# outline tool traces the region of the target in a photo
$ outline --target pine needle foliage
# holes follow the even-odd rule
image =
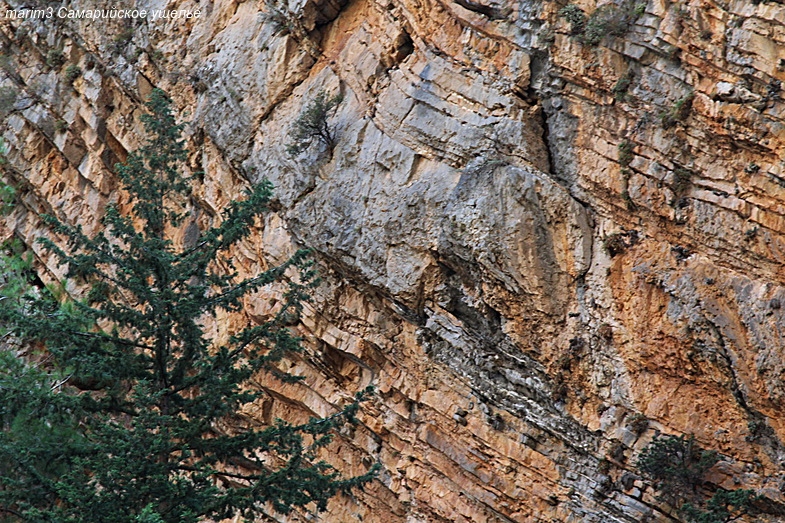
[[[320,90],[311,102],[309,102],[293,124],[289,135],[290,141],[286,149],[291,156],[295,157],[310,147],[314,142],[321,143],[331,152],[335,144],[334,130],[330,127],[329,118],[344,98],[340,94],[330,97],[324,90]]]
[[[753,490],[746,489],[730,490],[720,489],[706,502],[705,511],[687,502],[681,509],[681,513],[689,523],[728,523],[739,519],[752,510],[754,502],[760,498]]]
[[[47,290],[7,293],[0,308],[0,325],[7,327],[7,334],[41,349],[39,356],[22,358],[10,350],[0,351],[0,520],[51,523],[193,523],[239,516],[250,520],[270,509],[284,514],[297,507],[324,510],[330,497],[371,481],[376,468],[361,476],[344,478],[316,455],[327,444],[336,428],[354,419],[366,389],[335,415],[295,425],[279,420],[270,426],[256,427],[239,412],[265,393],[249,383],[254,378],[297,380],[275,366],[285,355],[301,350],[301,341],[285,327],[295,321],[317,280],[306,252],[299,252],[284,264],[250,278],[240,279],[226,251],[246,237],[272,195],[268,181],[249,189],[244,199],[228,204],[220,224],[202,233],[195,247],[178,249],[168,235],[184,221],[189,184],[178,168],[188,154],[165,93],[154,90],[142,120],[150,139],[116,169],[132,201],[130,216],[111,206],[103,219],[105,230],[92,237],[49,216],[45,220],[68,241],[65,249],[49,241],[41,242],[68,266],[66,278],[90,289],[84,301],[59,300]],[[300,275],[288,284],[281,309],[268,322],[246,327],[221,344],[205,334],[204,321],[220,312],[240,311],[244,297],[268,284],[285,281],[285,271],[292,269]],[[237,431],[223,430],[227,425],[246,429]]]
[[[645,11],[646,3],[638,3],[633,0],[623,0],[618,4],[607,4],[595,10],[587,17],[584,11],[574,4],[569,4],[560,9],[558,15],[570,22],[570,33],[588,46],[595,47],[600,44],[607,35],[623,36],[635,22]]]
[[[571,35],[579,35],[583,33],[587,19],[584,11],[574,4],[568,4],[560,9],[558,13],[560,17],[565,18],[571,25]]]
[[[719,456],[716,452],[702,450],[695,443],[694,435],[687,438],[683,435],[678,436],[657,436],[641,453],[637,462],[637,466],[641,472],[657,482],[657,486],[668,499],[679,499],[696,495],[698,489],[703,483],[703,477],[707,471],[719,461]]]

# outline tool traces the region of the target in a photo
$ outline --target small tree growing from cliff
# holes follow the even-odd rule
[[[0,518],[35,522],[195,523],[206,518],[255,517],[270,508],[283,514],[298,506],[324,509],[332,495],[367,483],[375,472],[344,479],[315,453],[329,443],[333,428],[353,419],[363,394],[332,416],[295,425],[281,421],[261,429],[239,412],[264,393],[250,381],[265,372],[283,380],[297,381],[275,365],[287,354],[301,350],[300,340],[285,327],[298,318],[315,277],[306,253],[300,252],[282,265],[240,280],[226,252],[246,237],[271,196],[271,185],[265,181],[247,192],[245,199],[228,204],[220,224],[204,232],[195,245],[181,250],[170,240],[170,232],[182,225],[188,185],[178,168],[187,155],[167,97],[156,89],[147,105],[151,114],[142,117],[150,140],[137,152],[132,153],[117,172],[133,202],[130,216],[111,206],[103,220],[106,230],[92,237],[49,216],[46,221],[69,242],[67,250],[43,241],[68,268],[66,278],[90,289],[83,301],[59,301],[45,290],[5,296],[0,321],[13,336],[43,350],[38,358],[21,359],[9,351],[0,352]],[[243,298],[269,283],[285,281],[286,270],[299,270],[299,277],[289,284],[282,307],[268,322],[239,330],[223,343],[211,339],[205,333],[204,321],[220,312],[240,311]]]
[[[343,99],[341,94],[329,97],[324,90],[320,90],[312,101],[308,103],[292,126],[290,133],[290,142],[287,146],[287,152],[294,157],[309,148],[314,142],[321,143],[331,152],[335,144],[334,132],[329,123],[329,118]]]
[[[720,489],[707,501],[704,511],[690,503],[686,503],[681,509],[681,513],[689,523],[728,523],[737,520],[751,511],[754,502],[760,498],[750,489],[728,490]]]
[[[638,468],[645,474],[657,482],[657,486],[668,498],[677,500],[696,494],[698,487],[702,486],[704,474],[720,459],[717,452],[701,450],[696,444],[693,435],[688,438],[682,436],[658,436],[642,451],[637,463]]]
[[[728,523],[736,520],[752,511],[756,502],[761,499],[754,491],[745,489],[733,490],[718,489],[711,498],[705,501],[699,490],[703,486],[705,473],[720,460],[718,452],[702,450],[695,443],[693,435],[687,438],[683,436],[657,436],[642,452],[636,464],[642,473],[655,481],[665,500],[679,508],[680,515],[690,523]]]

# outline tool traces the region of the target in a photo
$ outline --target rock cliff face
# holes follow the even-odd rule
[[[41,276],[54,279],[63,272],[33,241],[49,234],[37,216],[44,211],[93,231],[108,202],[123,202],[111,167],[139,144],[141,102],[154,86],[170,92],[189,124],[190,169],[204,172],[194,183],[192,221],[179,234],[183,237],[219,218],[223,205],[266,176],[277,187],[277,201],[257,234],[234,253],[238,265],[249,274],[284,258],[300,245],[312,247],[325,277],[302,327],[310,351],[289,365],[307,378],[303,385],[271,385],[271,400],[248,414],[265,419],[329,414],[356,390],[373,383],[379,394],[362,412],[362,425],[336,442],[328,458],[346,473],[358,473],[377,460],[384,466],[377,482],[356,496],[336,498],[326,514],[288,516],[285,521],[378,522],[617,522],[670,521],[669,510],[635,468],[635,458],[656,432],[694,434],[699,444],[727,456],[709,472],[714,486],[755,489],[770,501],[761,521],[776,521],[785,486],[785,354],[785,112],[779,84],[785,77],[785,8],[781,3],[740,0],[649,0],[648,4],[598,8],[593,0],[579,0],[585,22],[558,14],[564,3],[484,0],[292,0],[287,3],[138,0],[138,9],[200,9],[200,18],[139,20],[57,18],[47,19],[0,19],[2,85],[16,93],[5,113],[6,180],[19,186],[22,204],[5,221],[4,235],[16,234],[37,252]],[[344,98],[330,122],[337,137],[333,151],[317,145],[294,160],[284,150],[291,124],[321,89]],[[250,300],[244,317],[218,318],[216,335],[265,315],[276,289]],[[106,8],[93,0],[76,0],[67,9]],[[65,73],[70,64],[82,70],[74,80]],[[12,1],[5,8],[31,7]]]

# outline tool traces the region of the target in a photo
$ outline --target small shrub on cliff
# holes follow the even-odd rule
[[[567,20],[571,26],[570,30],[572,35],[579,35],[583,33],[586,22],[586,16],[583,10],[574,4],[569,4],[558,11],[559,16]]]
[[[660,113],[661,124],[664,129],[668,129],[674,126],[688,117],[691,111],[695,93],[691,92],[686,95],[675,102],[669,109],[665,110]]]
[[[646,4],[636,2],[633,0],[624,0],[617,6],[612,4],[603,6],[594,11],[586,24],[585,39],[586,43],[590,45],[597,45],[606,34],[617,36],[624,36],[636,19],[644,13]]]
[[[4,242],[0,247],[0,300],[14,300],[26,292],[29,287],[30,283],[34,278],[32,253],[26,252],[23,244],[16,238]],[[3,330],[0,325],[0,333],[5,334]]]
[[[48,51],[47,55],[46,60],[47,65],[52,68],[58,68],[65,63],[65,58],[64,54],[61,50],[53,49]]]
[[[611,91],[617,101],[622,101],[626,100],[628,96],[628,92],[634,78],[634,74],[632,71],[628,71],[622,76],[621,76],[617,82],[613,87]]]
[[[619,23],[617,21],[619,9],[614,5],[606,5],[595,10],[587,20],[583,33],[582,39],[584,43],[590,46],[596,46],[601,42],[603,38],[609,34],[618,34],[610,29]]]
[[[335,111],[343,99],[341,94],[329,97],[324,90],[320,90],[312,101],[308,103],[292,126],[289,136],[290,142],[285,149],[293,157],[308,149],[314,142],[322,143],[331,152],[335,143],[334,132],[329,123],[329,118]]]
[[[774,435],[774,430],[762,419],[754,419],[749,421],[747,426],[749,434],[744,439],[749,442],[758,441],[764,438],[768,438]],[[769,303],[769,307],[773,309],[780,309],[780,301],[775,298]]]
[[[88,291],[80,301],[59,300],[44,287],[1,300],[0,325],[16,338],[44,351],[45,357],[38,365],[7,350],[0,351],[0,513],[20,521],[71,523],[193,523],[234,518],[266,519],[266,509],[286,513],[299,506],[324,510],[331,496],[369,482],[376,468],[358,477],[344,478],[317,456],[336,428],[353,421],[366,390],[330,417],[292,424],[279,420],[265,427],[243,417],[244,408],[263,397],[270,380],[298,381],[276,365],[288,354],[301,350],[300,340],[286,328],[298,319],[315,277],[306,252],[300,251],[282,265],[248,277],[239,277],[227,250],[246,239],[272,196],[269,181],[250,188],[243,200],[230,202],[217,225],[202,232],[192,246],[178,248],[171,233],[182,229],[189,199],[189,185],[178,169],[188,156],[166,95],[154,89],[143,120],[150,140],[116,169],[132,205],[127,215],[117,206],[109,207],[103,219],[104,230],[91,237],[51,216],[44,219],[68,244],[64,249],[50,241],[40,242],[67,267],[66,280]],[[240,326],[218,341],[207,336],[206,319],[241,310],[248,295],[275,281],[289,286],[279,310],[263,323]]]
[[[634,146],[629,140],[623,140],[618,146],[618,159],[619,163],[624,167],[629,166],[632,161],[634,157],[633,148],[634,150]]]
[[[632,0],[624,0],[620,5],[608,4],[597,9],[587,18],[584,12],[579,8],[572,4],[566,6],[559,11],[559,15],[566,19],[571,25],[571,34],[578,36],[583,43],[592,47],[596,46],[608,35],[622,36],[634,22],[645,11],[645,4],[636,2]]]
[[[0,215],[8,214],[13,208],[16,201],[16,189],[12,186],[0,180]]]
[[[281,7],[276,0],[267,0],[265,3],[265,10],[262,15],[263,19],[271,25],[273,30],[273,35],[286,35],[295,32],[295,23],[293,19],[295,14],[290,12],[287,7]]]
[[[608,254],[612,257],[622,254],[639,242],[639,233],[635,230],[631,230],[611,234],[606,237],[603,244]]]
[[[0,70],[9,73],[13,73],[17,70],[10,56],[4,53],[0,53]]]
[[[705,504],[705,511],[689,503],[685,503],[680,510],[682,514],[689,523],[727,523],[737,520],[742,516],[749,513],[755,501],[759,498],[753,490],[742,489],[729,491],[720,488]]]
[[[74,64],[70,64],[66,69],[65,74],[65,79],[68,84],[72,85],[75,80],[83,73],[80,67]]]
[[[644,474],[655,481],[658,489],[668,498],[672,500],[677,500],[694,495],[702,484],[704,474],[720,459],[716,451],[703,451],[696,444],[693,436],[687,438],[683,436],[657,436],[641,453],[637,462],[638,469]]]
[[[134,29],[131,27],[126,27],[119,33],[114,37],[110,46],[113,52],[118,53],[122,53],[131,42],[133,38],[134,34]]]

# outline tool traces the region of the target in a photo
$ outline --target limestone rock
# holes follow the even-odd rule
[[[248,185],[267,177],[276,185],[276,203],[257,233],[232,254],[241,273],[250,274],[283,260],[299,246],[311,246],[325,279],[299,328],[310,350],[288,364],[305,378],[303,385],[278,385],[275,398],[249,413],[262,421],[330,414],[357,389],[374,384],[380,394],[363,409],[358,430],[344,432],[325,458],[350,475],[379,460],[384,470],[367,491],[334,499],[320,520],[337,522],[556,521],[609,522],[666,521],[673,513],[635,468],[635,458],[656,432],[695,434],[699,443],[728,457],[708,478],[716,486],[757,489],[772,506],[783,503],[785,328],[785,290],[785,105],[780,90],[785,77],[785,8],[778,2],[725,1],[649,2],[591,46],[560,18],[557,3],[387,0],[198,3],[175,0],[166,9],[202,9],[199,19],[140,21],[129,36],[120,20],[2,20],[0,84],[20,93],[1,130],[8,149],[4,178],[20,187],[20,205],[2,225],[34,249],[43,280],[61,279],[63,271],[33,240],[50,234],[37,216],[45,211],[94,233],[108,203],[126,204],[112,167],[139,144],[141,101],[153,86],[170,92],[188,124],[189,170],[195,174],[191,221],[174,238],[187,243]],[[285,152],[292,122],[320,90],[344,96],[330,122],[337,139],[333,150],[316,145],[294,159]],[[268,315],[281,289],[267,289],[248,303],[243,315],[217,318],[215,335],[228,336],[233,326]],[[84,72],[72,88],[45,58],[55,48]],[[92,0],[75,0],[72,9],[94,7]],[[588,15],[598,7],[590,0],[579,5]],[[305,521],[311,515],[295,514],[281,521]],[[148,9],[163,8],[163,2],[143,2]]]

